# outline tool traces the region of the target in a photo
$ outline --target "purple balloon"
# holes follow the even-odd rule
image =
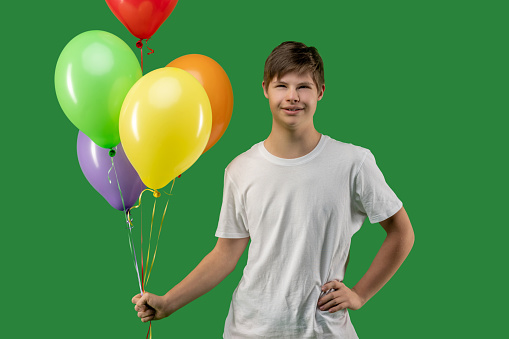
[[[103,148],[98,146],[87,136],[83,132],[79,131],[77,142],[77,148],[78,160],[83,173],[89,182],[109,203],[115,209],[123,211],[124,208],[119,190],[119,185],[121,190],[126,210],[132,207],[138,199],[140,194],[146,187],[133,167],[125,154],[121,144],[117,145],[116,149],[116,153],[113,158],[114,164],[114,168],[112,168],[111,158],[109,154],[110,149]],[[118,176],[118,185],[117,178],[115,171]]]

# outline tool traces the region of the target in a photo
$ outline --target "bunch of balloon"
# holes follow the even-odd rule
[[[153,224],[157,198],[161,196],[160,190],[167,195],[171,195],[175,179],[189,168],[222,137],[230,121],[233,108],[233,95],[231,83],[223,68],[215,61],[207,56],[196,54],[185,55],[172,61],[166,66],[143,75],[143,40],[147,42],[172,12],[179,0],[105,0],[113,13],[138,40],[137,47],[141,49],[141,66],[130,47],[113,34],[102,31],[89,31],[78,35],[67,44],[59,56],[55,71],[55,89],[60,106],[68,118],[79,130],[77,145],[78,160],[83,173],[91,185],[116,209],[124,211],[127,225],[129,244],[141,294],[144,293],[155,259],[162,226],[169,200],[164,209],[150,268],[149,263]],[[141,206],[142,194],[149,190],[155,196],[145,268],[143,262],[143,231],[140,222],[141,244],[141,277],[132,234],[132,212]],[[171,182],[170,193],[161,190]],[[152,336],[150,323],[147,336]]]
[[[135,251],[131,230],[127,222],[127,212],[134,204],[145,187],[138,175],[126,157],[120,142],[118,121],[123,100],[134,83],[142,77],[142,71],[135,55],[128,45],[115,35],[104,31],[95,30],[81,33],[68,42],[60,54],[55,69],[55,90],[58,101],[63,111],[68,118],[79,130],[77,141],[77,153],[80,166],[87,180],[105,199],[113,207],[124,212],[131,253],[134,261]]]

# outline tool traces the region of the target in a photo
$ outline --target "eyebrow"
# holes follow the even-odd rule
[[[298,86],[302,85],[313,86],[313,83],[309,82],[301,82],[303,83],[299,83]],[[287,85],[289,84],[283,81],[276,81],[275,84],[283,84]]]

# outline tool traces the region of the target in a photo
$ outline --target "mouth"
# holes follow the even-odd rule
[[[296,107],[283,107],[282,110],[287,114],[291,115],[295,115],[304,109]]]

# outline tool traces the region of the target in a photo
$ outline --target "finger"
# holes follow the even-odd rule
[[[338,303],[335,301],[335,297],[333,294],[334,292],[323,297],[319,303],[318,308],[319,306],[320,310],[326,310],[333,306],[334,306]]]
[[[350,305],[350,300],[347,295],[342,294],[339,292],[335,292],[336,296],[335,298],[324,305],[324,309],[322,310],[326,310],[331,309],[338,306],[338,305],[342,305],[344,306],[343,308],[349,307]]]
[[[326,311],[335,306],[339,303],[334,300],[336,299],[333,299],[319,307],[321,311]]]
[[[334,292],[327,294],[320,298],[318,302],[318,306],[321,306],[329,302],[334,299]]]
[[[142,323],[143,322],[147,322],[153,320],[154,316],[153,315],[151,316],[141,318]]]
[[[333,307],[328,310],[330,313],[334,313],[340,310],[345,309],[348,307],[347,303],[341,303]]]
[[[336,290],[337,290],[343,287],[344,285],[343,283],[338,280],[334,280],[332,281],[331,282],[332,288]]]
[[[138,313],[138,317],[142,318],[154,316],[155,315],[155,311],[152,309],[147,309],[147,310],[139,312]]]
[[[141,293],[140,293],[136,295],[132,298],[132,303],[136,304],[137,302],[141,297]]]
[[[143,312],[147,310],[147,308],[146,304],[140,306],[136,305],[135,305],[134,309],[139,312]]]
[[[321,310],[327,310],[330,308],[334,307],[339,304],[346,303],[344,302],[349,302],[348,296],[341,291],[336,291],[330,294],[330,295],[334,296],[327,302],[322,303],[322,306],[319,306]]]
[[[136,304],[137,306],[141,306],[145,304],[149,304],[148,303],[150,296],[150,294],[146,292],[145,292],[137,302]]]
[[[328,282],[322,286],[322,291],[327,291],[331,289],[339,289],[343,284],[343,283],[337,280],[333,280]]]
[[[324,292],[328,290],[331,289],[331,282],[327,282],[327,283],[323,285],[321,289],[323,293]]]
[[[138,306],[138,311],[144,313],[151,313],[149,314],[155,313],[155,308],[147,304],[143,304],[145,305]]]
[[[342,298],[342,300],[345,296],[346,295],[344,290],[338,289],[340,290],[331,290],[331,292],[327,294],[326,294],[319,299],[319,305],[322,305],[330,301],[338,298]]]

